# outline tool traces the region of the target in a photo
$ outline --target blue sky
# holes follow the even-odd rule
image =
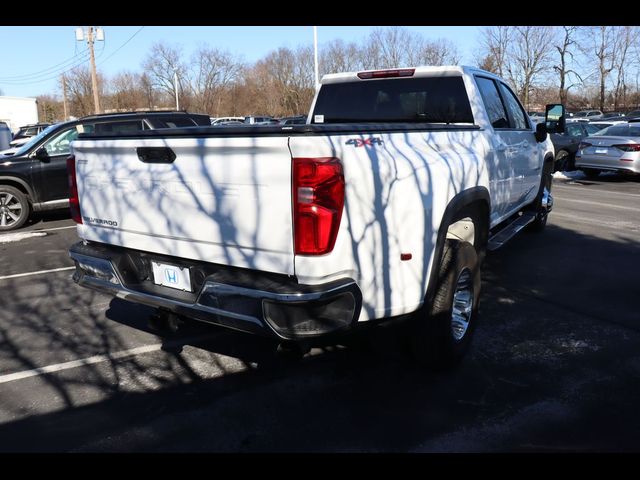
[[[252,62],[262,57],[270,51],[282,46],[291,47],[313,43],[313,29],[309,26],[213,26],[206,27],[190,26],[175,27],[165,26],[146,26],[140,30],[141,26],[102,26],[105,33],[105,42],[96,42],[96,59],[99,70],[109,76],[123,70],[141,71],[141,64],[153,43],[160,41],[181,45],[187,55],[203,44],[226,50],[243,57],[245,61]],[[86,43],[75,41],[75,26],[15,26],[9,27],[1,26],[0,31],[0,45],[4,46],[0,55],[0,89],[3,95],[14,96],[34,96],[47,93],[58,93],[57,78],[62,70],[82,61],[84,57],[74,57],[86,49]],[[445,38],[456,43],[462,54],[462,63],[471,63],[479,32],[481,27],[463,26],[434,26],[424,27],[410,26],[409,30],[420,33],[429,39]],[[347,41],[357,41],[367,36],[374,27],[360,26],[319,26],[318,31],[318,44],[340,38]]]

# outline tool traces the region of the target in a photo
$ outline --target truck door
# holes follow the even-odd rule
[[[538,191],[541,176],[543,160],[539,154],[535,137],[535,132],[523,108],[515,95],[508,86],[500,81],[500,91],[509,116],[510,130],[514,152],[513,160],[516,176],[520,181],[520,191],[515,195],[513,208],[521,206],[534,198]]]
[[[490,185],[491,205],[492,203],[491,219],[492,223],[508,214],[519,197],[522,189],[522,179],[516,171],[518,147],[521,140],[514,130],[510,128],[509,117],[505,106],[495,81],[489,77],[475,76],[476,80],[489,120],[494,131],[492,138],[492,155],[487,160]]]

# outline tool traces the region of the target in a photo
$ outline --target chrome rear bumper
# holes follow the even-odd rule
[[[217,281],[215,275],[206,276],[197,292],[191,293],[183,292],[153,284],[152,280],[136,281],[130,280],[138,274],[132,271],[141,260],[131,261],[136,252],[119,249],[111,256],[109,246],[78,243],[70,247],[69,254],[76,264],[76,270],[73,276],[74,281],[84,287],[103,292],[125,300],[166,310],[201,321],[250,333],[290,340],[319,336],[350,328],[357,322],[361,307],[361,292],[353,279],[345,279],[323,285],[299,285],[287,277],[280,282],[269,279],[270,289],[255,286],[235,284]],[[228,269],[223,266],[215,266],[219,269]]]

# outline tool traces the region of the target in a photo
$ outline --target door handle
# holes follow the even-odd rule
[[[136,150],[139,160],[145,163],[161,163],[165,164],[172,163],[176,158],[176,156],[172,149],[168,147],[138,147]]]

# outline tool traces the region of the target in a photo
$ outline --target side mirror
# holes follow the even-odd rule
[[[560,104],[551,104],[546,106],[545,120],[545,124],[547,132],[551,134],[556,133],[562,133],[565,131],[566,119],[566,113],[564,105]]]
[[[545,141],[547,137],[547,129],[545,123],[541,122],[540,122],[536,124],[535,136],[536,142],[540,143]]]
[[[36,158],[41,161],[48,161],[49,159],[49,155],[45,147],[41,147],[36,150],[35,154],[35,158]]]

